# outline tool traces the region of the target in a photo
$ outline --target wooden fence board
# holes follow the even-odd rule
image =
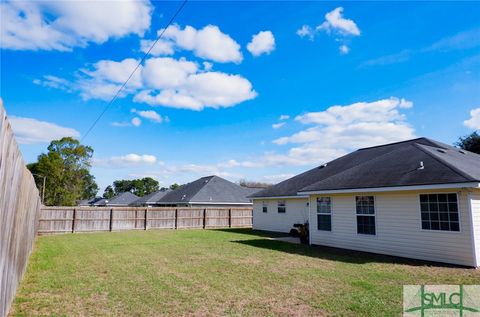
[[[241,227],[252,227],[252,208],[227,208],[223,207],[215,208],[181,207],[93,207],[43,207],[40,213],[40,219],[41,229],[38,234],[45,234],[75,232],[114,231],[127,230],[167,229],[210,228]]]
[[[40,198],[33,177],[25,165],[6,115],[3,105],[0,99],[0,317],[6,316],[20,281],[26,268],[27,262],[33,246],[39,223]]]

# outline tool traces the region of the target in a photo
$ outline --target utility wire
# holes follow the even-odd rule
[[[166,30],[173,22],[178,15],[182,10],[186,4],[188,0],[184,0],[179,7],[175,13],[169,21],[166,26],[161,32],[145,54],[132,72],[127,79],[117,91],[113,97],[108,103],[103,110],[89,128],[80,140],[82,141],[86,138],[96,125],[109,108],[117,98],[121,92],[126,86],[134,74],[143,63],[157,43],[162,37]]]

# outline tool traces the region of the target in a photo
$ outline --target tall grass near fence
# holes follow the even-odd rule
[[[111,231],[130,230],[167,229],[183,229],[194,228],[198,229],[219,228],[231,228],[252,227],[252,208],[247,207],[237,208],[227,208],[223,207],[211,208],[187,207],[67,207],[45,207],[41,208],[39,234],[56,234],[61,233]]]
[[[33,177],[26,167],[9,123],[1,99],[0,101],[0,317],[6,316],[20,281],[23,275],[32,249],[38,226],[39,212],[41,204],[38,192]]]

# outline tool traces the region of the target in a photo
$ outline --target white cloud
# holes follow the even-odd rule
[[[0,32],[1,48],[20,50],[51,50],[68,51],[76,47],[84,47],[91,43],[101,44],[112,38],[119,38],[131,34],[136,34],[140,36],[150,27],[151,15],[153,8],[148,0],[123,0],[119,1],[5,1],[0,4],[0,9],[2,17]]]
[[[257,34],[252,36],[252,40],[247,44],[247,50],[254,56],[259,56],[263,54],[270,54],[275,48],[275,39],[271,31],[262,31]]]
[[[82,77],[75,83],[75,88],[80,91],[82,97],[87,100],[90,99],[94,99],[109,100],[114,96],[136,67],[139,61],[131,58],[127,58],[119,62],[108,60],[101,60],[92,65],[92,69],[81,69]],[[142,66],[140,65],[139,69],[135,72],[119,96],[119,97],[123,97],[139,88],[143,86],[142,71]]]
[[[159,57],[146,60],[144,64],[139,67],[132,77],[130,81],[117,97],[121,98],[133,94],[133,102],[144,103],[154,106],[162,106],[195,110],[202,110],[208,107],[214,108],[231,107],[248,100],[255,98],[257,94],[249,81],[242,76],[220,72],[200,70],[196,63],[188,61],[184,58],[176,59],[168,57]],[[125,59],[119,62],[107,60],[99,61],[88,68],[82,69],[76,81],[72,83],[69,88],[79,92],[84,99],[99,99],[108,101],[115,95],[125,80],[138,64],[136,59]],[[208,64],[203,67],[212,67]]]
[[[283,122],[279,122],[281,123],[272,124],[272,128],[274,129],[278,129],[285,125],[287,123]]]
[[[286,120],[290,119],[290,116],[288,115],[281,115],[279,118],[279,120]]]
[[[162,29],[157,32],[158,35],[164,32],[162,38],[157,44],[159,48],[154,48],[151,53],[155,56],[172,54],[174,49],[179,49],[192,51],[197,57],[223,63],[230,62],[239,63],[244,59],[240,50],[240,45],[227,34],[223,33],[218,26],[212,25],[207,25],[200,30],[188,25],[183,28],[176,24],[168,27],[165,31]],[[152,42],[151,41],[141,43],[143,52]]]
[[[44,87],[53,88],[63,90],[68,92],[72,92],[72,83],[67,80],[54,76],[50,75],[46,75],[39,79],[34,79],[33,82],[34,84],[43,86]]]
[[[345,55],[349,53],[350,49],[347,45],[341,45],[339,48],[340,53],[343,55]]]
[[[170,55],[174,54],[174,46],[172,42],[163,41],[161,40],[157,41],[153,47],[152,49],[152,46],[155,41],[153,40],[141,40],[140,43],[140,51],[144,53],[147,53],[150,49],[150,55],[153,56],[157,56]]]
[[[341,34],[347,35],[360,36],[360,31],[356,24],[353,20],[349,19],[345,19],[343,16],[343,7],[338,7],[333,10],[325,15],[325,21],[316,28],[318,30],[323,30],[327,32],[337,32]]]
[[[307,37],[311,40],[313,40],[315,35],[315,31],[308,25],[303,25],[301,28],[296,31],[296,34],[301,37]]]
[[[211,71],[213,67],[213,64],[209,62],[205,62],[207,61],[203,62],[204,70],[207,71]]]
[[[139,127],[140,126],[142,122],[140,118],[136,117],[135,117],[131,119],[131,124],[136,127]]]
[[[238,75],[232,75],[219,72],[204,72],[190,75],[182,86],[176,87],[176,89],[166,89],[157,94],[151,91],[145,90],[135,96],[134,101],[146,103],[150,105],[161,105],[175,108],[179,108],[195,110],[202,110],[206,107],[217,108],[226,107],[230,107],[247,100],[255,98],[257,94],[248,80]]]
[[[178,87],[185,84],[189,75],[197,73],[198,67],[195,63],[187,61],[184,59],[177,60],[172,58],[153,58],[146,61],[142,74],[148,87],[155,89],[164,89]]]
[[[153,155],[145,154],[143,155],[132,153],[121,156],[114,156],[109,158],[103,159],[94,159],[93,164],[97,166],[114,167],[123,167],[134,166],[151,165],[157,163],[157,158]]]
[[[163,117],[155,111],[153,110],[140,110],[132,109],[132,112],[138,114],[139,116],[149,120],[157,123],[161,123],[165,121],[169,121],[168,117]]]
[[[301,29],[297,30],[296,34],[303,38],[303,37],[307,37],[313,41],[318,32],[324,32],[330,35],[335,35],[335,40],[342,43],[339,47],[340,54],[348,54],[351,48],[345,44],[347,38],[354,36],[359,36],[361,32],[357,25],[353,20],[344,18],[343,15],[343,7],[338,7],[333,10],[325,14],[325,21],[319,25],[314,28],[308,25],[303,25]]]
[[[53,140],[68,136],[77,138],[81,135],[77,130],[70,128],[60,126],[56,124],[31,118],[11,116],[8,118],[18,142],[22,144],[44,143],[48,143]]]
[[[296,121],[308,126],[292,135],[279,138],[272,142],[282,146],[293,145],[286,153],[268,152],[255,160],[240,162],[241,166],[254,167],[319,164],[326,162],[359,148],[409,139],[415,137],[415,130],[407,123],[405,115],[399,111],[412,107],[412,103],[406,99],[392,98],[369,102],[360,102],[345,106],[332,106],[324,111],[307,113],[296,117]]]
[[[470,111],[470,115],[471,117],[469,119],[464,121],[464,125],[468,127],[469,128],[476,130],[480,130],[480,108],[475,108],[477,109],[473,109]]]

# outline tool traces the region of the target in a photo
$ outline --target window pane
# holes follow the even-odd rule
[[[421,211],[424,212],[428,212],[429,210],[429,204],[427,203],[421,203]]]
[[[441,202],[447,202],[447,194],[438,194],[438,201]]]
[[[453,211],[456,212],[458,211],[458,207],[457,203],[449,203],[448,205],[449,211]]]
[[[366,234],[375,235],[375,217],[373,216],[357,216],[357,232],[360,234]]]
[[[423,222],[424,221],[429,221],[430,219],[430,214],[427,212],[422,212],[421,217]]]
[[[448,194],[448,201],[451,202],[457,202],[457,195],[455,194]]]
[[[430,222],[428,221],[422,221],[422,229],[426,230],[431,229],[430,226]]]
[[[317,215],[317,224],[318,230],[327,231],[331,231],[331,215]]]
[[[439,230],[440,226],[438,221],[431,221],[431,229],[434,230]]]
[[[317,199],[317,213],[323,213],[321,214],[327,213],[331,213],[331,198],[329,197],[320,197],[318,198]]]
[[[421,196],[420,194],[420,202],[423,203],[428,203],[428,195],[426,195],[422,194]]]
[[[458,222],[459,218],[458,220],[458,213],[454,212],[450,212],[452,213],[449,213],[449,217],[450,221],[454,222]]]
[[[460,231],[459,227],[459,223],[457,222],[451,222],[450,225],[450,230],[453,231]]]

